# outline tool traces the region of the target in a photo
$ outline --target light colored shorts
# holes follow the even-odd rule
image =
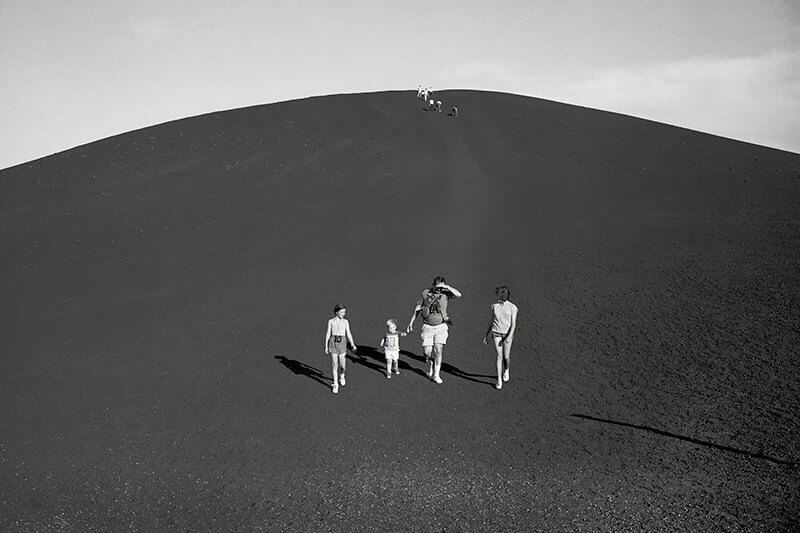
[[[448,337],[448,324],[443,323],[435,326],[424,324],[421,330],[422,347],[429,347],[438,344],[445,345]]]
[[[501,343],[510,345],[513,341],[513,336],[510,336],[503,341],[500,339],[502,338],[504,334],[499,332],[492,332],[492,335],[496,344],[500,344]]]
[[[398,361],[399,357],[399,350],[385,350],[385,358],[388,360],[394,361]]]
[[[346,354],[347,348],[347,340],[345,335],[339,336],[332,335],[328,342],[328,348],[330,353],[338,355]]]

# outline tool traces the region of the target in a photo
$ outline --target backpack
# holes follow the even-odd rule
[[[433,293],[429,292],[425,297],[420,312],[423,318],[426,319],[432,314],[441,314],[441,303],[442,293]]]

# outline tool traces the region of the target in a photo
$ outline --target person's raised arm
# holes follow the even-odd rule
[[[450,292],[451,292],[454,298],[458,298],[462,296],[462,293],[457,289],[449,285],[445,285],[445,288]]]

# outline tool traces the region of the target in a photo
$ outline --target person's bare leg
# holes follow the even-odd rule
[[[493,336],[493,340],[496,353],[496,362],[497,382],[495,386],[498,390],[502,388],[503,376],[503,364],[504,360],[502,343],[501,341],[501,337]]]
[[[338,355],[334,353],[331,354],[332,369],[333,383],[332,388],[334,393],[338,393],[338,378],[339,372]]]
[[[387,378],[391,378],[392,365],[392,361],[390,357],[386,357],[386,376]]]
[[[434,345],[433,353],[434,351],[434,365],[433,380],[437,383],[441,383],[440,371],[442,362],[443,352],[443,345],[438,343]]]
[[[346,353],[338,355],[339,361],[339,366],[341,375],[340,378],[340,385],[344,386],[346,383],[345,373],[346,371]]]
[[[423,351],[425,356],[425,360],[429,363],[429,367],[427,375],[432,378],[433,376],[434,362],[432,358],[432,354],[433,348],[432,346],[424,346]]]
[[[503,343],[503,356],[505,364],[505,369],[503,377],[504,381],[509,381],[510,377],[510,357],[512,342],[508,341]]]

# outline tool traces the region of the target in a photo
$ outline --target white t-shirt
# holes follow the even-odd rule
[[[518,310],[517,306],[508,300],[504,302],[496,302],[491,306],[493,315],[492,332],[494,333],[507,334],[511,326],[512,313]]]

